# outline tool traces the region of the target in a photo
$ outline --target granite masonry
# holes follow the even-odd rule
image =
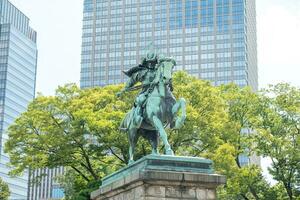
[[[180,200],[216,200],[216,187],[226,182],[225,177],[214,173],[212,169],[212,161],[202,158],[171,156],[156,156],[150,155],[144,157],[132,164],[104,178],[103,183],[99,190],[93,192],[91,195],[91,200]]]

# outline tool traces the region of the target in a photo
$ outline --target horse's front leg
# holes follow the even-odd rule
[[[184,98],[180,98],[174,105],[172,108],[172,112],[173,118],[175,121],[175,125],[174,129],[180,129],[184,124],[186,117],[186,102]],[[179,117],[176,116],[180,109],[181,109],[181,116]]]
[[[128,135],[129,145],[130,143],[129,148],[129,163],[127,164],[132,164],[134,161],[134,156],[135,148],[137,143],[138,137],[137,129],[136,128],[132,128],[128,130]]]
[[[171,148],[170,143],[169,145],[167,134],[161,121],[158,117],[154,115],[152,119],[153,119],[153,123],[159,133],[160,137],[162,140],[164,144],[165,152],[166,155],[174,155],[174,153],[172,149]]]

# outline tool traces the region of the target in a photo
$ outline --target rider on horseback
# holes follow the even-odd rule
[[[141,64],[130,69],[126,71],[123,71],[125,75],[126,75],[130,78],[126,83],[125,87],[122,91],[117,94],[119,96],[123,93],[127,91],[130,91],[136,89],[142,88],[142,90],[138,96],[137,97],[134,103],[135,110],[133,113],[132,120],[133,124],[136,128],[140,127],[143,120],[142,111],[142,107],[146,100],[148,95],[151,91],[152,88],[153,90],[153,83],[155,78],[157,65],[159,59],[157,54],[153,51],[149,51],[144,58],[142,58]],[[133,87],[137,82],[141,82],[142,84],[141,86]]]
[[[158,147],[160,138],[164,145],[165,155],[175,155],[168,141],[167,133],[165,129],[167,126],[171,129],[178,129],[182,127],[186,118],[186,107],[185,100],[182,98],[176,100],[172,93],[172,73],[176,63],[174,59],[162,56],[155,53],[155,51],[149,51],[142,60],[141,64],[130,69],[124,72],[129,78],[124,88],[116,95],[120,96],[124,92],[138,89],[142,89],[134,102],[134,106],[124,117],[120,125],[120,130],[126,132],[128,136],[129,146],[129,163],[131,163],[135,160],[133,156],[138,139],[141,136],[148,140],[152,147],[152,154],[156,155],[159,154]],[[141,82],[142,85],[134,86],[137,82]],[[177,114],[181,110],[180,116]]]

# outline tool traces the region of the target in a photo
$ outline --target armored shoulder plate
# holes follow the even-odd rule
[[[141,65],[139,65],[134,67],[133,67],[126,71],[123,71],[123,73],[129,77],[133,76],[131,75],[137,72],[145,69],[146,68]]]

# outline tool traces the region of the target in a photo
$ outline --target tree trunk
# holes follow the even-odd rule
[[[293,200],[293,193],[292,188],[291,188],[289,183],[284,183],[285,188],[290,200]]]

